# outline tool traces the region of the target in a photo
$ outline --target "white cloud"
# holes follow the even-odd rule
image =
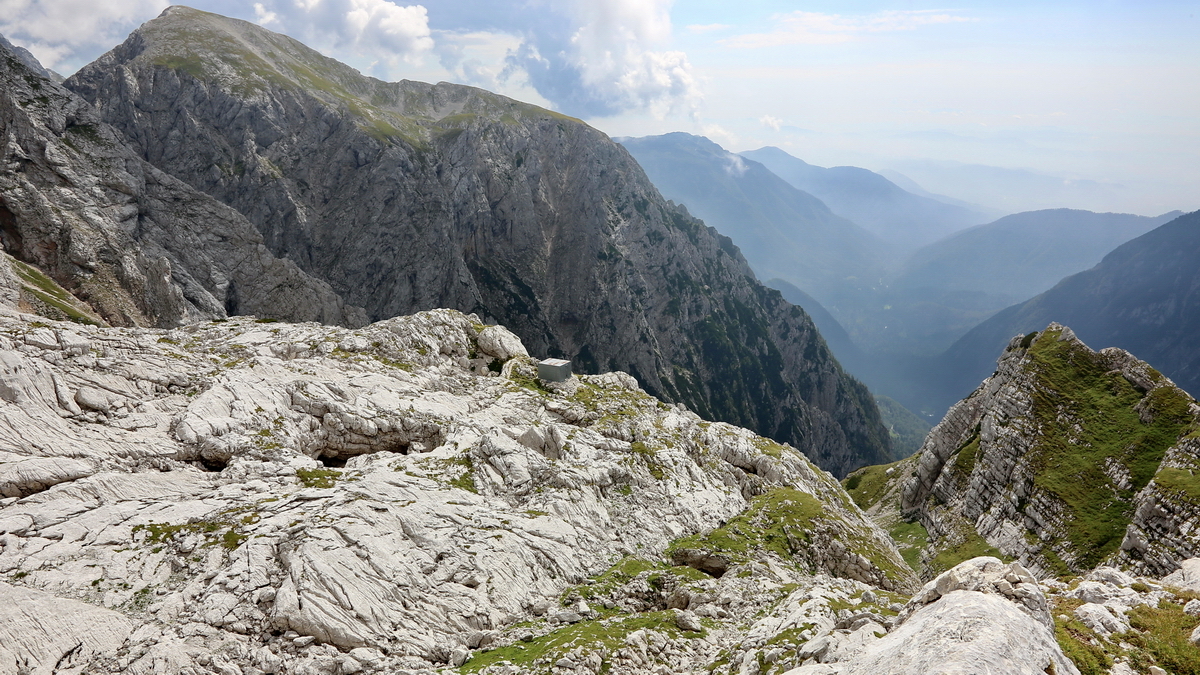
[[[731,153],[726,153],[724,170],[732,177],[741,177],[747,172],[748,167],[743,158],[738,155]]]
[[[259,25],[267,26],[273,23],[278,23],[279,19],[278,14],[267,10],[262,3],[254,3],[255,16],[255,20]]]
[[[530,82],[540,93],[567,112],[585,116],[608,116],[631,110],[648,110],[658,118],[673,112],[692,112],[700,99],[699,90],[686,54],[682,52],[655,49],[670,40],[672,31],[669,13],[670,0],[573,0],[538,4],[523,32],[526,40],[508,57],[509,73],[522,69],[528,73]]]
[[[762,125],[775,131],[780,131],[783,121],[770,115],[764,115],[758,120]]]
[[[371,58],[395,68],[400,61],[415,62],[434,47],[426,8],[422,5],[401,6],[390,0],[266,0],[254,5],[256,20],[259,24],[318,45],[327,45]]]
[[[79,50],[107,49],[122,40],[129,29],[141,22],[158,14],[170,4],[166,0],[0,0],[0,31],[15,43],[28,48],[47,68],[59,67]]]
[[[776,28],[769,32],[738,35],[721,41],[724,45],[737,48],[755,48],[797,44],[830,44],[850,41],[863,34],[913,30],[928,25],[969,22],[975,19],[937,10],[893,10],[858,16],[798,11],[774,17]]]

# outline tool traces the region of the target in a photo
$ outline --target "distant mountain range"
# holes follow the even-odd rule
[[[795,187],[819,198],[835,213],[852,221],[888,242],[893,252],[904,253],[933,242],[965,227],[987,222],[988,216],[977,211],[911,193],[879,174],[862,168],[847,166],[824,168],[809,164],[776,147],[767,147],[739,154],[744,157],[760,162],[774,173]]]
[[[1071,326],[1080,339],[1095,349],[1113,346],[1135,353],[1190,393],[1200,390],[1200,210],[1177,218],[1116,248],[1093,268],[1066,278],[1049,290],[1029,300],[1003,310],[964,335],[939,360],[940,381],[934,384],[941,391],[940,404],[949,405],[991,371],[994,356],[1012,336],[1037,330],[1054,320]]]
[[[1025,299],[1049,289],[1064,277],[1090,268],[1116,247],[1181,215],[1178,211],[1154,217],[1064,209],[1053,209],[1015,214],[956,233],[914,252],[891,285],[893,289],[980,292],[1005,300],[1005,305]]]
[[[729,152],[707,138],[683,133],[673,133],[660,136],[618,139],[635,158],[665,197],[686,205],[690,212],[735,241],[760,278],[781,278],[827,303],[838,303],[847,290],[870,285],[878,280],[885,248],[883,242],[869,231],[838,215],[816,197],[788,183],[760,163]]]

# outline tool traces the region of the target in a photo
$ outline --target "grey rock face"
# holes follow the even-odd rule
[[[976,542],[1016,559],[1040,576],[1086,571],[1106,560],[1144,575],[1160,576],[1177,568],[1182,560],[1196,555],[1198,543],[1194,528],[1200,517],[1200,509],[1186,487],[1200,464],[1200,439],[1193,437],[1200,420],[1200,405],[1161,374],[1123,350],[1110,348],[1095,353],[1066,328],[1053,323],[1041,333],[1015,337],[997,363],[997,371],[970,396],[956,404],[928,436],[921,452],[907,464],[899,501],[902,510],[920,521],[931,534],[930,554]]]
[[[253,222],[272,251],[327,282],[349,303],[364,307],[374,320],[436,307],[458,308],[504,324],[521,337],[532,355],[569,357],[582,372],[627,371],[656,396],[683,403],[706,418],[734,422],[793,444],[835,473],[888,458],[888,438],[866,389],[843,374],[807,317],[757,282],[734,245],[662,199],[629,155],[601,133],[573,119],[470,87],[373,80],[288,38],[247,23],[175,6],[134,33],[121,45],[72,77],[69,84],[125,134],[147,160],[237,209]]]
[[[155,168],[134,154],[121,134],[104,124],[86,101],[30,69],[11,53],[0,47],[0,240],[8,254],[39,269],[90,305],[105,320],[113,324],[166,326],[233,313],[254,313],[283,318],[361,325],[363,312],[346,306],[328,285],[306,275],[292,263],[277,258],[267,250],[255,229],[237,212]],[[74,298],[53,298],[55,290],[33,281],[35,293],[57,307],[74,302]]]

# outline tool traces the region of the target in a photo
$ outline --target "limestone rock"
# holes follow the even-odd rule
[[[930,543],[924,553],[927,562],[941,552],[967,545],[1017,559],[1037,577],[1086,572],[1099,565],[1115,565],[1142,575],[1159,576],[1175,569],[1180,560],[1200,552],[1200,508],[1180,487],[1200,465],[1200,441],[1188,432],[1200,421],[1200,405],[1150,366],[1118,348],[1093,351],[1064,326],[1052,324],[1039,333],[1015,337],[999,359],[996,372],[950,410],[940,424],[931,431],[917,456],[896,466],[884,499],[928,530]],[[1085,527],[1107,494],[1117,494],[1118,505],[1102,507],[1115,524],[1101,532]],[[1137,468],[1143,463],[1156,468],[1155,474]],[[1081,482],[1089,486],[1083,491],[1072,488]]]
[[[754,661],[767,638],[811,624],[837,630],[837,603],[876,608],[855,598],[873,588],[852,578],[831,578],[768,550],[738,559],[721,579],[664,562],[664,549],[682,537],[706,533],[740,515],[756,497],[787,489],[814,501],[842,527],[827,533],[849,560],[853,547],[874,546],[873,557],[854,574],[882,574],[895,589],[907,586],[912,576],[892,570],[903,563],[885,536],[852,504],[836,480],[794,449],[657,401],[625,374],[585,375],[548,387],[534,387],[536,365],[501,328],[490,331],[512,354],[498,374],[478,342],[480,319],[450,310],[431,311],[355,329],[232,318],[164,330],[70,326],[0,309],[0,483],[6,496],[0,500],[0,574],[13,583],[3,591],[42,598],[0,616],[0,633],[30,635],[29,642],[0,642],[13,658],[53,663],[72,647],[79,625],[95,626],[95,639],[71,654],[88,673],[257,672],[426,672],[473,656],[468,652],[604,622],[664,618],[621,662],[632,669],[699,668],[730,647]],[[559,599],[618,562],[650,567],[609,592]],[[582,647],[552,657],[597,671],[602,658]],[[714,636],[713,640],[670,637],[667,630]],[[795,652],[768,648],[777,661]],[[666,613],[673,597],[680,618]]]
[[[79,668],[97,660],[113,657],[134,630],[134,624],[120,613],[33,589],[23,588],[0,582],[0,672],[8,673],[29,672],[44,673],[57,672],[64,667]]]

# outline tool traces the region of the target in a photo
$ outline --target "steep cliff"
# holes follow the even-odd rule
[[[806,315],[757,282],[734,245],[662,199],[626,152],[597,131],[576,120],[473,88],[442,83],[380,82],[258,26],[176,6],[71,78],[68,85],[96,105],[152,163],[237,209],[254,223],[272,251],[329,283],[348,303],[365,307],[374,320],[436,307],[452,307],[500,321],[522,337],[533,354],[571,357],[585,373],[619,369],[633,374],[647,390],[712,418],[740,424],[799,447],[822,466],[838,473],[888,457],[888,438],[867,390],[842,372]]]
[[[12,267],[10,288],[21,287],[20,296],[8,304],[41,305],[61,316],[122,325],[167,326],[239,312],[299,320],[362,324],[362,311],[347,307],[326,284],[305,274],[292,263],[277,258],[265,248],[256,230],[239,213],[150,165],[129,149],[123,135],[104,124],[90,104],[30,68],[12,53],[0,47],[0,239],[6,252],[19,262],[4,261],[4,268]]]
[[[998,363],[996,372],[949,411],[941,423],[930,432],[919,454],[894,466],[870,468],[850,477],[857,503],[890,520],[894,532],[905,531],[897,516],[919,523],[928,534],[928,546],[915,542],[928,575],[972,556],[991,553],[1016,559],[1039,575],[1083,573],[1101,563],[1118,564],[1141,573],[1166,574],[1197,553],[1196,525],[1200,522],[1200,479],[1192,475],[1200,466],[1200,405],[1149,365],[1116,347],[1093,352],[1067,328],[1053,323],[1043,331],[1013,338]]]

